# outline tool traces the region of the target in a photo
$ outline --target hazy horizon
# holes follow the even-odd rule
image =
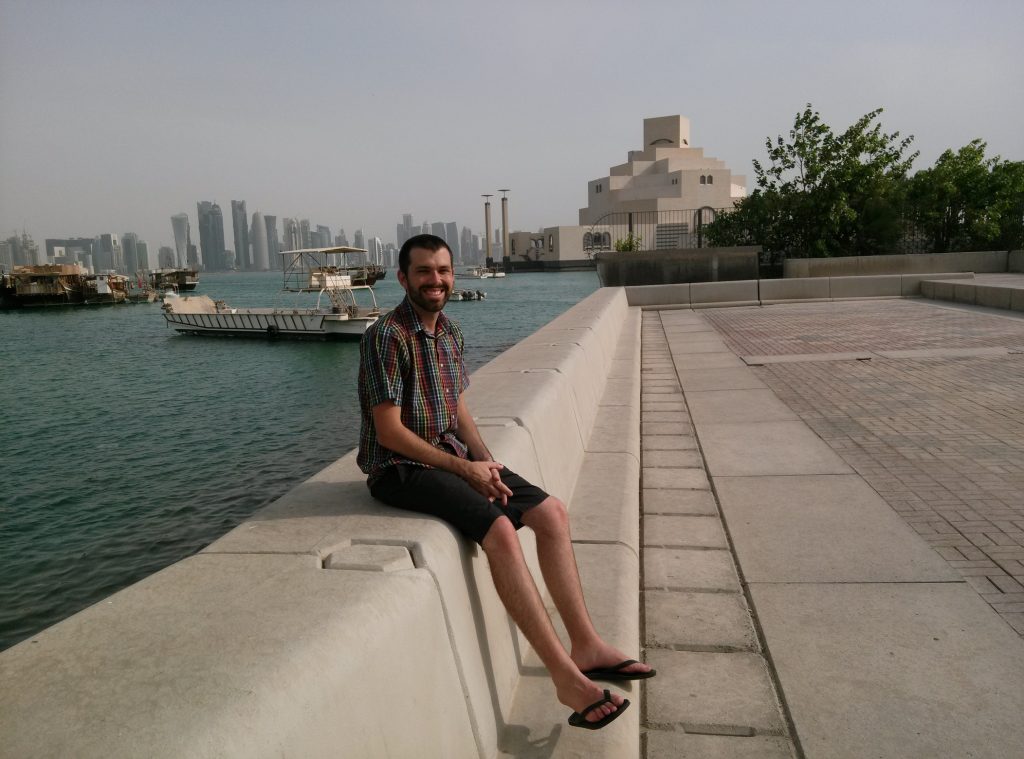
[[[147,242],[152,260],[161,245],[173,245],[170,216],[187,212],[197,241],[196,202],[217,201],[225,216],[225,245],[234,248],[229,202],[244,199],[249,212],[301,218],[346,231],[350,241],[356,228],[391,243],[403,212],[420,222],[453,221],[483,233],[482,194],[510,187],[510,225],[515,231],[576,222],[589,182],[642,146],[642,119],[679,113],[691,119],[692,143],[752,182],[751,159],[764,158],[764,138],[785,133],[808,101],[837,131],[879,106],[884,130],[916,135],[917,170],[931,165],[943,150],[983,138],[991,155],[1024,159],[1024,79],[1018,57],[1024,6],[1010,2],[868,2],[832,8],[809,2],[695,4],[582,2],[497,4],[444,1],[429,5],[387,1],[367,8],[303,1],[284,6],[231,2],[0,1],[0,87],[5,105],[0,127],[0,237],[25,229],[40,244],[47,239],[134,231]]]

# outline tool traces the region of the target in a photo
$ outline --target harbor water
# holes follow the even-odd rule
[[[82,308],[53,308],[0,312],[0,651],[171,563],[197,552],[257,510],[358,445],[359,413],[356,391],[357,343],[302,343],[248,339],[181,336],[166,327],[159,303]],[[463,326],[471,372],[546,323],[599,287],[595,272],[515,275],[499,280],[458,280],[455,286],[486,291],[486,300],[450,303],[445,312]],[[197,291],[236,306],[294,307],[301,296],[280,292],[281,273],[203,274]],[[393,271],[374,287],[379,304],[391,308],[404,296]]]

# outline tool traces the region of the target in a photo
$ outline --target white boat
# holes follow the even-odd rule
[[[461,278],[478,279],[503,278],[507,275],[504,271],[493,267],[471,267],[458,276]]]
[[[358,339],[381,314],[371,287],[367,285],[352,285],[352,275],[339,273],[334,257],[363,250],[345,246],[285,251],[284,292],[319,293],[314,307],[280,308],[235,308],[204,295],[196,296],[164,295],[164,316],[168,325],[182,334],[263,337],[282,339]],[[325,294],[329,304],[322,304]]]

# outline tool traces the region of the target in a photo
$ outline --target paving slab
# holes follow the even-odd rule
[[[684,423],[688,424],[690,420],[689,415],[684,411],[651,411],[643,410],[641,417],[642,422],[669,422],[682,424]]]
[[[768,364],[845,361],[860,360],[870,360],[878,355],[871,352],[839,352],[772,355],[745,355],[740,357],[744,363],[750,366],[759,366]]]
[[[650,590],[644,592],[645,646],[652,647],[697,650],[713,650],[758,651],[758,645],[748,609],[741,593],[708,593]]]
[[[692,368],[688,360],[684,358],[678,362],[680,383],[685,391],[751,389],[766,387],[765,383],[758,379],[752,370],[740,364],[739,368]],[[730,353],[733,359],[740,360]]]
[[[810,759],[825,757],[832,759],[933,759],[937,757],[971,757],[975,759],[1019,758],[1024,741],[1024,641],[964,583],[878,584],[750,584],[753,603],[804,753]]]
[[[738,592],[740,588],[730,552],[722,550],[646,548],[643,554],[645,588],[652,589],[712,590]]]
[[[681,731],[651,730],[646,733],[646,759],[791,759],[794,755],[791,745],[787,739],[773,736],[754,736],[748,737],[690,734]]]
[[[644,519],[644,546],[679,547],[728,548],[725,532],[717,516],[651,515]]]
[[[721,339],[707,340],[691,340],[680,338],[673,338],[669,343],[673,356],[678,357],[693,354],[710,354],[726,352],[729,350]]]
[[[642,489],[643,511],[647,514],[678,514],[701,515],[718,515],[718,508],[713,496],[709,490],[674,490]]]
[[[642,411],[685,411],[687,407],[680,394],[679,400],[663,400],[659,397],[655,396],[649,396],[642,401]]]
[[[698,468],[703,466],[703,460],[699,452],[695,450],[684,450],[662,451],[653,450],[643,453],[643,464],[647,467],[678,467]]]
[[[694,422],[715,422],[719,423],[780,421],[797,420],[799,417],[769,389],[725,390],[694,391],[687,394],[687,401]]]
[[[680,369],[693,370],[741,368],[746,366],[733,352],[690,354],[679,357],[678,364]]]
[[[675,651],[663,649],[649,649],[647,662],[658,670],[658,676],[648,681],[647,720],[652,726],[672,725],[681,726],[684,730],[708,732],[746,728],[755,732],[781,733],[783,728],[764,660],[757,653],[714,653]]]
[[[722,424],[704,424],[697,427],[709,473],[713,476],[741,476],[807,474],[847,474],[853,472],[837,454],[805,425],[798,421]]]
[[[685,433],[678,429],[678,425],[674,425],[670,434],[655,434],[649,431],[645,432],[641,442],[643,451],[674,450],[695,450],[697,446],[696,440],[689,429]]]
[[[650,435],[656,436],[663,435],[691,434],[693,433],[688,419],[685,424],[678,423],[656,422],[646,422],[642,424],[642,433],[643,437]]]
[[[654,468],[645,466],[642,471],[643,485],[646,488],[681,489],[709,489],[710,485],[707,476],[702,468]]]
[[[858,475],[719,477],[715,482],[720,502],[745,579],[749,582],[935,582],[960,580],[958,574]]]

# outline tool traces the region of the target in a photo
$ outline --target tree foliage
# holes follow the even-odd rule
[[[933,167],[918,172],[909,182],[908,198],[916,229],[927,238],[930,249],[936,252],[988,248],[1002,249],[1021,245],[1024,222],[1024,162],[1003,161],[1000,157],[985,158],[986,143],[978,138],[956,151],[947,150],[940,156]]]
[[[882,252],[894,244],[902,234],[900,210],[906,189],[905,177],[918,153],[907,153],[914,137],[901,138],[899,132],[885,133],[877,120],[882,108],[868,113],[837,135],[809,105],[797,116],[787,138],[766,139],[767,163],[753,162],[757,187],[751,195],[738,202],[734,213],[721,215],[708,229],[708,237],[715,245],[760,244],[767,250],[794,257],[860,255]]]

